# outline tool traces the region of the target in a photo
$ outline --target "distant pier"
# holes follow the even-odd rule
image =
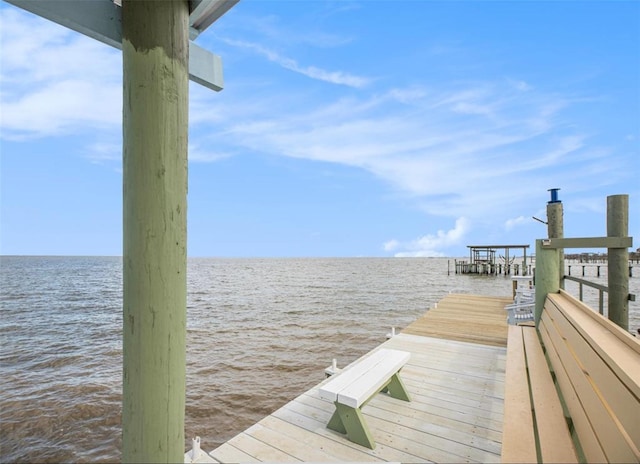
[[[501,274],[508,275],[531,275],[532,271],[531,264],[527,264],[527,250],[530,245],[468,245],[469,251],[469,260],[455,260],[454,267],[456,274],[482,274],[493,275]],[[515,256],[510,257],[510,251],[514,249],[522,251],[521,261],[517,261]]]

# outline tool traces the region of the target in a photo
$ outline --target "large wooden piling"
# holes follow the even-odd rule
[[[548,293],[557,293],[560,288],[560,272],[559,261],[560,261],[558,249],[543,247],[543,240],[538,239],[536,242],[536,270],[535,275],[536,279],[535,304],[534,318],[536,326],[539,324],[546,297]]]
[[[564,238],[563,213],[563,204],[558,198],[557,191],[560,189],[550,189],[551,195],[551,200],[547,204],[547,218],[548,238]],[[558,263],[560,276],[564,275],[564,249],[558,249]],[[564,289],[564,283],[561,279],[560,287]]]
[[[122,7],[123,57],[123,274],[124,299],[123,310],[123,462],[182,462],[184,449],[186,294],[186,225],[188,90],[188,5],[185,0],[163,1],[137,1],[125,0]]]
[[[629,254],[627,248],[608,248],[608,286],[609,290],[608,307],[608,318],[622,328],[628,331],[629,302],[628,304],[629,286],[628,276],[629,272]],[[607,197],[607,237],[626,237],[628,233],[628,195],[613,195]]]

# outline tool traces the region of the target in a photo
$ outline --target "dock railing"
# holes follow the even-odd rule
[[[629,277],[628,268],[629,254],[628,249],[633,246],[633,238],[628,236],[628,195],[612,195],[607,198],[607,237],[577,238],[558,238],[540,239],[536,241],[536,287],[534,320],[538,327],[547,293],[557,293],[563,285],[564,280],[577,280],[581,287],[585,285],[597,288],[600,292],[600,312],[603,313],[603,292],[608,291],[608,318],[623,329],[628,331],[629,300],[635,297],[629,294]],[[561,252],[566,248],[606,248],[608,256],[608,287],[569,276],[561,275],[560,269],[564,268],[561,257]]]
[[[609,291],[608,287],[591,281],[571,276],[572,275],[564,275],[563,280],[567,280],[572,281],[578,283],[578,291],[579,293],[578,298],[580,301],[584,301],[583,294],[583,287],[585,286],[593,288],[597,290],[599,294],[598,301],[598,310],[601,315],[604,315],[604,293]],[[628,294],[628,301],[636,301],[636,294]]]

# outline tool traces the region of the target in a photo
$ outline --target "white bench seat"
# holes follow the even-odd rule
[[[363,419],[360,409],[379,392],[387,391],[392,397],[407,401],[411,401],[409,395],[398,374],[401,369],[410,359],[410,353],[398,350],[380,349],[328,380],[319,390],[320,398],[334,402],[336,409],[327,426],[331,429],[346,434],[351,441],[373,449],[376,445]]]

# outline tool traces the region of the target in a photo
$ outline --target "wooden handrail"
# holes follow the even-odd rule
[[[583,302],[583,285],[593,288],[597,289],[599,292],[599,300],[598,309],[600,314],[603,314],[604,298],[604,293],[609,291],[608,287],[600,284],[568,275],[564,275],[562,278],[565,280],[573,281],[579,283],[579,300]],[[629,292],[628,297],[628,301],[636,301],[636,295]]]

